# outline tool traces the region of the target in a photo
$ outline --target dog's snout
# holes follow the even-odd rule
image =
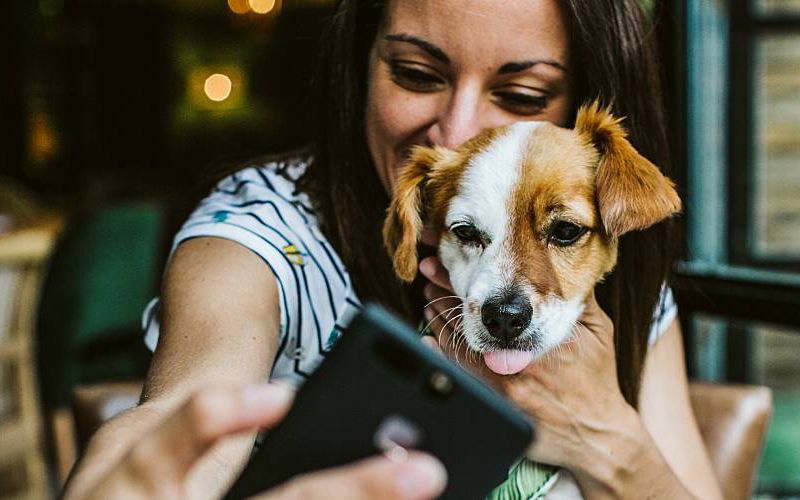
[[[507,341],[517,337],[527,328],[531,321],[532,315],[532,308],[528,300],[520,294],[515,294],[510,296],[491,298],[484,303],[481,310],[482,323],[493,337]]]

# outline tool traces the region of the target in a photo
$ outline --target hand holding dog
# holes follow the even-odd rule
[[[579,477],[584,474],[589,478],[605,471],[596,471],[598,464],[609,464],[629,458],[608,445],[617,437],[626,436],[633,440],[624,452],[634,449],[639,440],[638,433],[642,428],[636,411],[625,401],[617,382],[613,323],[599,306],[593,292],[586,300],[584,310],[571,341],[531,364],[519,374],[507,376],[497,375],[488,369],[480,358],[470,357],[461,343],[456,342],[452,336],[454,331],[447,309],[459,304],[452,297],[447,271],[436,257],[429,257],[420,262],[420,270],[431,282],[425,286],[426,299],[433,302],[425,311],[438,342],[430,337],[425,343],[444,350],[446,354],[501,391],[520,408],[537,421],[537,439],[529,451],[529,458],[536,461],[565,467]],[[462,346],[454,351],[453,345]]]

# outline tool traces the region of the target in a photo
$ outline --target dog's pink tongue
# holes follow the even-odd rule
[[[483,358],[486,365],[492,372],[502,375],[508,375],[517,373],[526,368],[533,358],[533,352],[528,351],[510,350],[502,350],[484,353]]]

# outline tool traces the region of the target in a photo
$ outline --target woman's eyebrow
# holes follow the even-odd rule
[[[386,35],[383,39],[390,41],[397,41],[410,43],[417,46],[426,52],[432,57],[445,64],[450,64],[450,58],[446,55],[444,51],[435,45],[427,41],[410,34],[402,33]]]
[[[499,74],[505,74],[521,72],[538,64],[543,64],[551,66],[561,70],[566,73],[568,72],[567,68],[560,63],[554,60],[542,59],[538,60],[532,60],[513,62],[506,63],[499,68],[497,72]]]

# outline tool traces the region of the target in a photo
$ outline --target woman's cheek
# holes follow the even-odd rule
[[[366,132],[369,151],[378,175],[385,189],[390,192],[391,181],[390,183],[391,161],[390,155],[391,149],[391,115],[388,108],[391,104],[391,99],[387,97],[380,87],[376,85],[370,88],[366,120]]]
[[[411,146],[425,143],[424,133],[419,132],[424,129],[426,109],[420,102],[424,100],[405,92],[376,89],[371,108],[372,117],[368,121],[370,140],[370,147],[374,161],[385,187],[389,188],[393,187],[400,165]]]

